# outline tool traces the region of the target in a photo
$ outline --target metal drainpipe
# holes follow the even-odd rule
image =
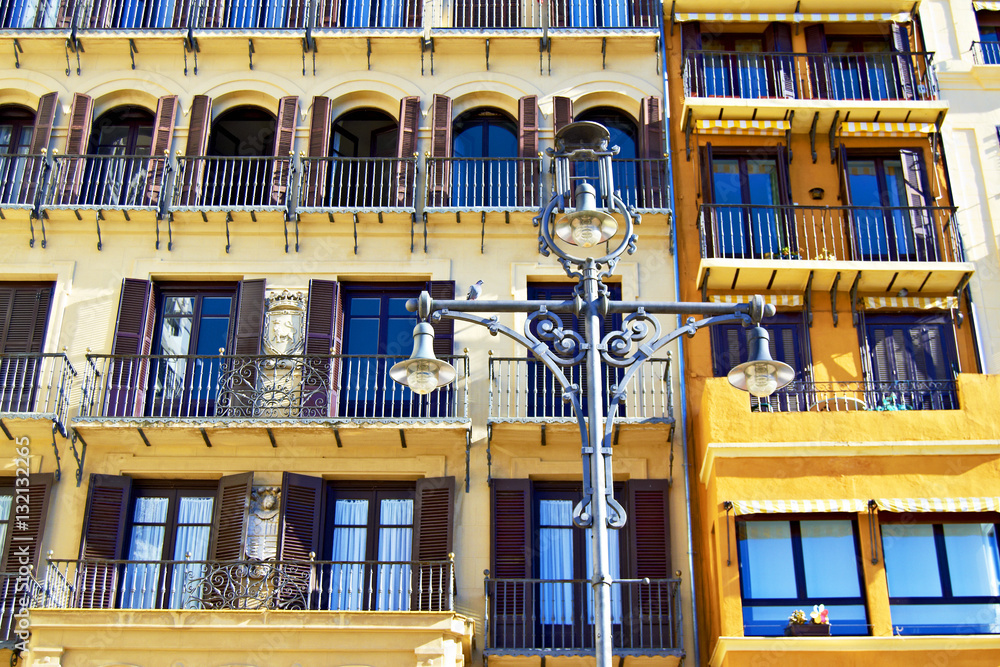
[[[687,414],[685,373],[687,368],[681,342],[678,352],[678,383],[680,407],[680,419],[677,431],[682,447],[685,503],[687,518],[686,540],[691,594],[692,631],[693,646],[691,652],[695,667],[700,667],[700,646],[698,624],[698,612],[694,570],[694,554],[690,480],[686,426]],[[669,104],[667,76],[666,38],[664,8],[661,0],[659,11],[661,62],[664,120],[663,132],[667,170],[668,198],[671,232],[671,251],[673,258],[675,300],[681,302],[680,277],[677,237],[677,221],[673,188],[672,152],[670,143],[669,120]],[[683,324],[683,315],[677,315],[676,321],[677,327]]]

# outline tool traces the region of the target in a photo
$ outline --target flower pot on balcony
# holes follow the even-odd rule
[[[830,636],[830,624],[805,623],[803,624],[788,624],[785,629],[785,636]]]

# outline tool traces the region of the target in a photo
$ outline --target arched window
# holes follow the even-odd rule
[[[350,158],[386,158],[395,156],[398,133],[398,122],[388,114],[377,109],[365,108],[351,111],[339,117],[334,124],[332,129],[329,155]]]
[[[33,133],[33,126],[35,115],[30,109],[17,105],[2,105],[0,109],[0,154],[22,154],[28,152]]]
[[[208,160],[205,166],[204,187],[204,200],[217,205],[233,207],[256,205],[268,202],[276,167],[273,156],[276,127],[276,117],[266,110],[256,107],[243,106],[227,110],[219,115],[212,124],[207,149],[207,156],[228,159],[220,160]]]
[[[222,112],[212,124],[207,151],[208,156],[237,157],[263,157],[272,155],[276,125],[276,117],[268,111],[257,107],[241,106]]]
[[[636,205],[635,196],[639,179],[637,159],[638,155],[638,133],[637,126],[628,115],[617,109],[610,107],[597,107],[587,110],[576,116],[575,120],[596,122],[606,127],[610,134],[610,146],[617,146],[620,150],[613,160],[614,187],[623,197],[628,204]],[[599,190],[597,162],[578,162],[574,174],[586,176],[593,186]]]
[[[35,189],[32,182],[40,167],[39,158],[16,158],[11,155],[26,155],[29,151],[33,134],[34,112],[18,105],[0,105],[0,180],[0,201],[6,204],[29,204],[34,197]],[[25,179],[26,169],[30,177]]]
[[[333,125],[330,137],[329,155],[334,158],[327,176],[334,206],[353,208],[383,207],[389,205],[392,183],[397,163],[395,159],[398,135],[398,123],[391,115],[376,109],[364,108],[350,111],[337,119]]]
[[[495,109],[481,108],[462,113],[453,123],[453,138],[452,205],[460,207],[510,207],[515,204],[518,190],[518,155],[517,122],[503,112]]]
[[[151,149],[154,119],[154,114],[147,109],[136,106],[121,106],[104,113],[93,122],[88,153],[99,155],[115,155],[146,156],[150,155]]]

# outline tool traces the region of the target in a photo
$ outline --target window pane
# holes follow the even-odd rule
[[[379,319],[358,319],[352,312],[352,316],[348,323],[348,354],[377,354],[379,341]]]
[[[903,634],[1000,634],[1000,604],[964,604],[901,605],[893,603],[890,608],[893,627]]]
[[[812,610],[803,604],[796,605],[759,607],[747,605],[743,606],[744,631],[746,636],[782,636],[789,617],[797,609],[802,609],[808,612]],[[866,613],[863,605],[825,605],[831,617],[831,635],[869,635]]]
[[[164,298],[164,313],[166,316],[177,315],[192,315],[194,311],[194,305],[195,297],[177,297],[169,296]]]
[[[228,317],[231,311],[231,305],[232,301],[231,297],[205,297],[202,302],[201,316],[212,315],[220,315]]]
[[[942,590],[936,549],[933,533],[933,526],[929,524],[907,525],[889,524],[882,527],[883,550],[890,597],[938,597],[942,595]]]
[[[821,521],[804,521],[800,523],[806,582],[806,595],[810,597],[860,597],[861,593],[858,577],[857,554],[851,520],[823,520]]]
[[[1000,596],[1000,587],[997,582],[1000,577],[1000,559],[998,555],[995,528],[994,524],[944,524],[943,529],[953,596]]]
[[[12,496],[6,495],[0,495],[0,521],[6,521],[9,519],[12,500]],[[2,544],[1,540],[0,544]]]
[[[350,304],[351,317],[364,316],[379,316],[381,300],[378,298],[352,298]]]
[[[539,500],[539,577],[544,580],[569,580],[573,578],[573,567],[572,500]],[[568,625],[573,623],[573,592],[572,583],[541,583],[541,613],[542,623]]]
[[[745,598],[793,598],[798,597],[795,580],[790,521],[749,521],[738,523],[740,534],[740,565],[743,588]]]
[[[203,317],[200,321],[199,326],[199,333],[196,354],[201,355],[216,355],[225,350],[227,346],[229,323],[228,318],[222,318],[218,317],[206,318]]]
[[[378,583],[376,602],[376,608],[380,610],[404,611],[409,609],[410,589],[410,566],[408,562],[411,558],[413,509],[413,499],[382,499],[380,503],[380,522],[377,558],[379,562]]]
[[[715,203],[724,204],[737,204],[744,203],[740,179],[740,170],[739,161],[735,159],[714,159],[713,164],[713,191]]]
[[[192,319],[185,317],[164,317],[162,325],[160,340],[160,353],[166,355],[184,355],[188,354],[192,330]]]
[[[367,583],[364,561],[366,549],[368,510],[368,501],[364,499],[337,499],[335,506],[335,525],[332,538],[331,561],[347,561],[347,564],[335,564],[331,566],[330,597],[330,608],[340,610],[354,610],[361,609],[362,597]]]
[[[159,561],[162,557],[165,535],[165,525],[169,502],[167,497],[141,497],[136,499],[131,537],[127,559],[131,561]],[[154,608],[159,581],[160,564],[147,562],[127,565],[123,573],[121,607],[126,608]]]

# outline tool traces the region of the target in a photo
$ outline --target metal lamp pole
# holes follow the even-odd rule
[[[571,300],[491,301],[433,300],[426,291],[406,304],[421,320],[414,331],[415,345],[412,357],[393,366],[390,377],[422,395],[451,382],[455,376],[454,368],[433,356],[432,329],[425,321],[447,318],[485,326],[492,335],[503,334],[527,349],[548,368],[562,388],[562,399],[572,404],[581,437],[583,473],[583,496],[573,509],[573,524],[591,532],[594,639],[597,667],[612,667],[612,583],[608,529],[621,529],[626,523],[626,511],[613,495],[612,436],[619,404],[624,402],[628,384],[645,361],[683,334],[694,335],[699,329],[719,323],[740,322],[753,328],[750,359],[730,372],[730,383],[757,396],[766,396],[793,379],[792,368],[769,357],[766,331],[759,326],[761,319],[774,314],[774,305],[766,305],[760,295],[743,304],[611,301],[603,279],[612,275],[621,255],[636,251],[634,225],[640,218],[614,191],[611,159],[618,149],[608,147],[610,137],[606,128],[591,122],[569,124],[556,134],[556,150],[547,150],[555,165],[555,194],[534,221],[539,228],[539,252],[546,256],[554,253],[569,277],[577,280]],[[577,256],[568,253],[561,244],[600,249],[617,234],[618,222],[610,213],[618,213],[624,224],[624,236],[619,245],[602,256]],[[570,172],[572,162],[598,163],[600,193]],[[495,313],[520,313],[528,315],[521,333],[499,323]],[[655,315],[690,315],[685,324],[664,335]],[[585,323],[584,335],[562,326],[558,313],[574,313]],[[581,364],[588,379],[585,396],[565,371]],[[617,314],[625,315],[621,328],[602,337],[604,319]],[[620,380],[606,393],[601,378],[603,369],[620,371]],[[555,221],[554,213],[572,210]],[[494,313],[488,319],[475,313]]]

